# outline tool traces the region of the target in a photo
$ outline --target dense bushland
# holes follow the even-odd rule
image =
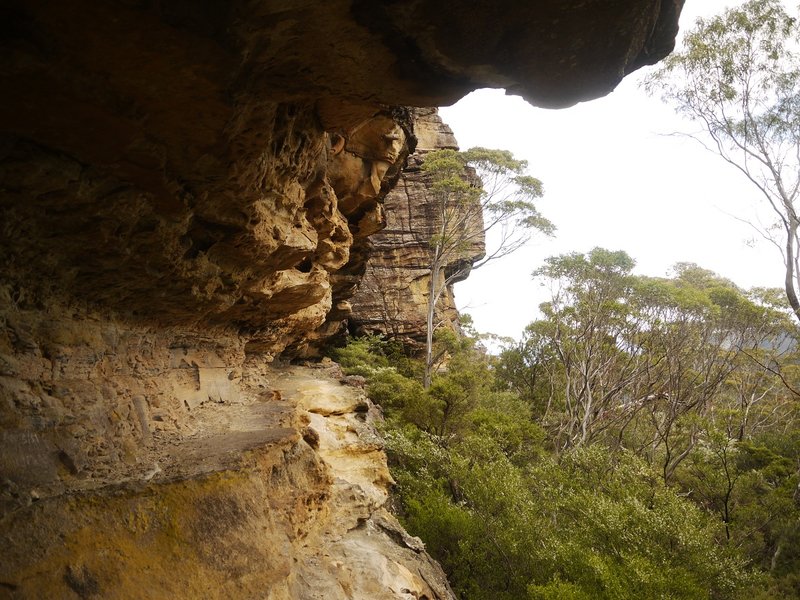
[[[436,344],[443,361],[427,391],[421,385],[424,366],[395,343],[373,337],[355,340],[333,354],[348,372],[366,376],[370,397],[384,408],[387,449],[396,485],[394,502],[408,530],[421,538],[444,567],[458,596],[467,599],[585,599],[800,598],[800,394],[796,326],[777,291],[743,290],[696,265],[678,264],[671,279],[633,276],[634,261],[624,253],[597,250],[551,258],[536,273],[553,293],[540,318],[527,328],[521,341],[494,357],[484,353],[476,337],[440,331]]]

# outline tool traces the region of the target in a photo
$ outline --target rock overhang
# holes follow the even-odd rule
[[[320,461],[326,436],[306,435],[302,411],[284,402],[269,363],[280,353],[303,354],[334,331],[351,310],[349,300],[366,269],[371,234],[387,223],[382,204],[415,142],[409,106],[447,105],[477,87],[502,87],[542,106],[564,106],[609,92],[629,71],[663,56],[671,47],[682,0],[542,0],[528,3],[508,1],[269,0],[10,0],[0,5],[0,85],[5,92],[0,119],[0,394],[0,510],[12,512],[0,535],[19,542],[1,583],[19,596],[40,597],[36,587],[52,582],[63,593],[88,593],[123,569],[135,589],[153,585],[152,574],[117,556],[130,538],[144,543],[144,557],[157,564],[164,589],[205,585],[196,559],[165,569],[164,555],[194,557],[191,538],[167,549],[146,545],[154,538],[176,543],[174,520],[154,520],[144,529],[128,525],[173,501],[172,489],[199,488],[198,514],[241,513],[237,506],[259,506],[265,530],[283,545],[255,544],[256,558],[239,547],[239,531],[210,530],[229,561],[213,575],[234,589],[245,580],[244,561],[277,590],[303,578],[289,572],[291,552],[330,554],[330,543],[308,541],[307,531],[339,533],[328,521],[331,474]],[[176,439],[206,440],[210,433],[222,446],[186,446],[200,462],[223,456],[222,471],[238,470],[259,489],[252,497],[185,469],[193,464],[174,452]],[[396,528],[380,512],[355,504],[370,519],[345,523],[356,547],[370,548],[363,538]],[[126,532],[98,549],[96,509],[99,505]],[[70,546],[56,544],[55,523],[90,533]],[[76,497],[92,510],[60,523]],[[421,148],[447,132],[443,127],[420,132]],[[362,584],[383,585],[381,569]],[[206,417],[218,415],[223,428],[216,433]],[[55,562],[31,561],[52,549]],[[440,598],[452,598],[444,582],[436,585]],[[15,565],[31,564],[30,578]],[[272,425],[254,433],[258,419]],[[387,466],[378,459],[374,472],[382,474]]]
[[[7,91],[0,120],[4,196],[0,205],[11,230],[0,249],[6,258],[3,279],[26,284],[42,278],[48,289],[134,316],[174,323],[202,323],[238,327],[277,352],[318,328],[331,310],[344,305],[363,271],[368,248],[365,234],[380,229],[385,221],[380,204],[413,146],[414,135],[400,106],[448,105],[478,87],[501,87],[540,106],[561,107],[608,93],[628,72],[663,57],[673,46],[682,0],[477,0],[469,3],[441,0],[222,1],[76,0],[71,2],[11,0],[3,5],[1,86]],[[302,290],[318,284],[329,291],[301,303]]]

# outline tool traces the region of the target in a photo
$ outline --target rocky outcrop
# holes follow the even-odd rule
[[[681,0],[549,0],[526,4],[494,0],[460,4],[422,0],[401,3],[348,0],[305,2],[142,0],[7,1],[0,6],[0,85],[5,92],[0,117],[0,329],[0,593],[14,597],[99,597],[446,598],[449,593],[434,565],[380,508],[388,481],[381,452],[361,419],[343,409],[328,412],[329,435],[319,422],[324,413],[272,370],[274,358],[307,355],[345,320],[368,257],[367,236],[384,227],[383,201],[415,143],[407,107],[447,104],[477,86],[503,86],[541,105],[566,105],[608,92],[627,72],[664,55],[672,46]],[[356,462],[336,462],[351,451],[371,463],[368,476]],[[331,392],[314,390],[314,402]]]
[[[202,6],[180,1],[76,0],[67,4],[49,0],[36,3],[16,1],[4,3],[4,36],[18,49],[22,40],[37,59],[25,67],[46,74],[40,59],[48,59],[53,67],[66,57],[87,59],[80,63],[83,82],[72,82],[65,71],[59,87],[79,92],[79,83],[92,86],[92,72],[106,71],[110,88],[92,87],[86,90],[88,96],[101,94],[112,102],[114,92],[136,88],[153,103],[165,104],[167,93],[204,122],[200,130],[183,135],[208,136],[232,100],[267,98],[281,102],[307,98],[344,98],[372,103],[430,106],[450,103],[476,87],[504,87],[539,105],[562,106],[608,93],[625,75],[664,56],[673,46],[681,0],[546,0],[522,5],[512,0],[476,0],[468,6],[450,1],[416,0],[400,3],[366,0],[333,0],[321,4],[296,0],[276,4],[251,0],[203,2]],[[226,98],[222,89],[212,96],[202,94],[220,83],[235,89],[238,97]],[[28,97],[42,92],[30,84],[23,90]],[[190,72],[180,68],[188,64],[195,66]],[[73,67],[77,64],[60,62],[62,67]]]
[[[322,132],[310,108],[274,106],[270,121],[259,134],[273,140],[263,148],[257,169],[247,172],[207,173],[230,184],[230,177],[244,178],[239,192],[180,190],[181,184],[163,179],[159,184],[172,186],[175,198],[149,188],[143,183],[20,138],[10,139],[0,162],[1,208],[4,230],[0,243],[5,283],[17,307],[81,301],[141,323],[175,326],[232,327],[247,334],[252,350],[276,355],[318,327],[350,289],[340,281],[360,266],[351,259],[351,247],[374,231],[384,212],[378,202],[389,188],[406,157],[410,131],[402,114],[380,111],[356,124],[343,135]],[[162,172],[146,172],[155,177],[166,175]]]
[[[528,5],[484,0],[465,8],[428,0],[400,3],[339,0],[323,3],[210,2],[203,3],[94,0],[25,2],[11,0],[2,9],[4,59],[0,82],[7,93],[0,116],[2,176],[3,278],[41,298],[51,291],[147,322],[233,326],[251,336],[253,350],[276,354],[295,344],[301,354],[308,336],[325,322],[340,323],[365,262],[365,251],[351,240],[381,227],[382,217],[375,202],[388,188],[405,155],[409,131],[398,105],[433,106],[450,102],[477,86],[502,86],[542,105],[564,105],[606,93],[628,72],[665,54],[673,42],[681,0],[551,0]]]
[[[151,407],[138,396],[117,399],[117,411],[109,415],[98,413],[75,422],[73,427],[96,428],[95,434],[61,439],[39,433],[4,434],[4,471],[17,481],[16,507],[3,518],[0,589],[13,598],[264,598],[272,600],[454,598],[440,568],[425,554],[422,542],[407,535],[385,508],[391,481],[382,445],[373,425],[381,415],[358,388],[345,386],[335,379],[336,368],[272,367],[261,361],[248,361],[239,372],[213,349],[173,349],[173,371],[163,375],[176,390],[184,389],[182,407],[167,402]],[[139,356],[140,366],[147,364],[148,350]]]
[[[349,319],[350,328],[357,333],[378,333],[416,345],[424,343],[426,332],[427,297],[429,293],[432,256],[430,241],[441,225],[441,216],[431,192],[429,179],[421,169],[426,153],[442,149],[458,149],[457,141],[449,127],[443,123],[436,109],[414,109],[414,126],[417,143],[416,150],[410,157],[397,185],[384,199],[387,226],[370,238],[373,247],[362,282],[352,301],[353,311]],[[472,262],[481,258],[484,254],[483,231],[464,236],[473,242],[454,256],[441,274],[442,279],[456,271],[468,270]],[[445,289],[437,305],[436,321],[456,326],[457,314],[452,285],[458,281],[452,281]]]

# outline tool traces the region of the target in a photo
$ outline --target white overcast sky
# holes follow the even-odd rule
[[[546,195],[538,202],[542,213],[559,227],[555,238],[536,238],[527,248],[475,272],[455,289],[459,307],[473,316],[478,330],[518,338],[524,327],[538,315],[538,305],[547,298],[546,289],[530,277],[546,257],[574,251],[585,252],[596,246],[628,252],[637,262],[637,273],[664,276],[676,262],[693,262],[727,277],[746,289],[753,286],[780,287],[782,282],[782,259],[774,247],[760,240],[751,248],[754,230],[732,216],[752,219],[759,200],[747,179],[690,138],[666,135],[678,131],[697,131],[697,126],[676,116],[672,108],[647,95],[639,85],[646,72],[645,68],[625,79],[611,95],[567,109],[554,111],[531,107],[518,97],[504,95],[503,90],[479,90],[440,112],[443,120],[451,126],[462,149],[477,146],[507,149],[529,162],[529,172],[543,181]],[[710,16],[742,2],[734,0],[687,0],[680,27],[687,30],[698,16]]]

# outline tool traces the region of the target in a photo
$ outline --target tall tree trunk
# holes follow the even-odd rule
[[[437,285],[440,269],[438,253],[438,247],[435,251],[435,255],[430,274],[429,292],[428,296],[426,320],[426,353],[425,368],[423,382],[424,389],[429,389],[432,381],[433,359],[433,343],[434,323],[435,309],[437,298]]]
[[[787,235],[785,265],[786,265],[785,276],[785,289],[788,301],[797,319],[800,320],[800,303],[795,288],[795,282],[797,275],[794,271],[795,259],[794,255],[795,251],[795,243],[797,236],[798,224],[796,219],[790,214],[786,226]]]

